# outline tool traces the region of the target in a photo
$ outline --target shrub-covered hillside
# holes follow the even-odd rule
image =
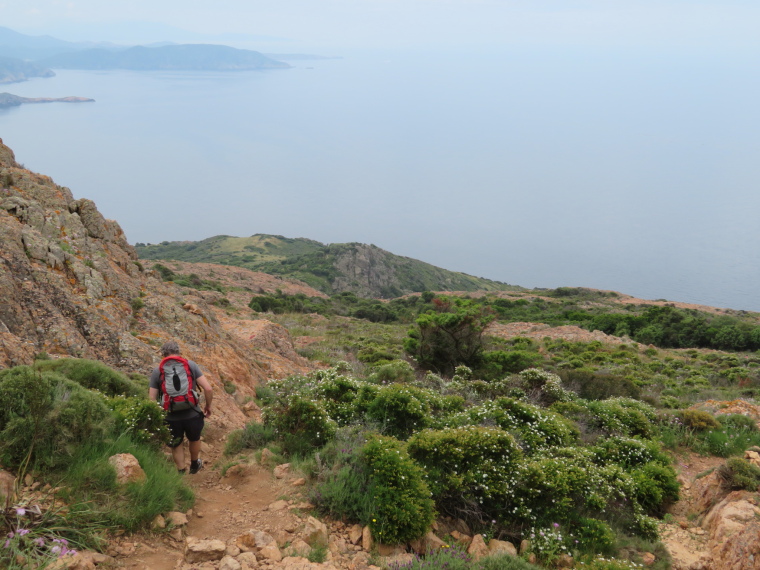
[[[561,339],[495,338],[486,333],[490,321],[504,317],[498,308],[539,315],[532,301],[503,306],[500,299],[462,299],[425,294],[414,301],[400,300],[385,304],[396,316],[384,322],[339,316],[345,309],[338,298],[319,302],[328,319],[297,310],[310,300],[273,295],[282,305],[260,306],[262,297],[253,297],[252,306],[276,311],[268,317],[286,325],[302,347],[301,354],[332,366],[325,370],[272,382],[257,391],[265,420],[231,436],[227,452],[234,455],[265,446],[298,461],[311,482],[311,500],[324,514],[369,525],[375,535],[388,542],[406,542],[422,535],[437,516],[449,516],[464,520],[477,532],[514,541],[532,538],[531,547],[538,560],[549,565],[563,551],[590,562],[597,556],[616,556],[622,547],[658,552],[659,567],[667,568],[667,554],[657,544],[659,520],[680,495],[672,455],[680,450],[730,457],[734,478],[752,470],[740,456],[750,446],[760,444],[757,425],[743,416],[714,416],[715,404],[703,406],[704,401],[754,397],[760,382],[760,358],[753,352],[658,348],[636,343],[573,342]],[[541,301],[546,319],[561,322],[568,307],[550,297]],[[748,324],[738,317],[721,325],[744,327]],[[749,489],[760,480],[751,475],[745,483]],[[574,308],[592,316],[602,314],[591,309]]]
[[[174,260],[212,263],[237,266],[300,280],[325,293],[352,292],[363,297],[390,298],[424,290],[456,291],[499,290],[520,289],[507,284],[442,269],[420,261],[392,254],[373,245],[355,243],[326,245],[309,239],[257,234],[247,238],[218,236],[197,242],[163,242],[159,244],[135,244],[138,255],[145,260]]]

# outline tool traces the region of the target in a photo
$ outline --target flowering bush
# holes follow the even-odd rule
[[[479,504],[489,508],[504,502],[511,492],[515,484],[514,476],[515,466],[522,454],[513,437],[499,428],[467,427],[439,430],[425,430],[418,433],[408,441],[409,455],[426,469],[426,479],[436,501],[443,510],[461,510],[470,504]]]
[[[504,430],[513,434],[525,453],[530,454],[546,447],[567,445],[576,441],[578,432],[574,425],[563,417],[556,413],[530,404],[509,398],[499,398],[494,401],[485,403],[481,406],[471,408],[466,412],[468,424],[474,425],[495,424]],[[459,421],[465,418],[460,416]]]
[[[535,554],[539,561],[546,565],[551,565],[555,563],[561,554],[568,553],[568,548],[566,544],[566,539],[561,532],[559,523],[554,523],[547,528],[531,529],[528,535],[531,552]]]
[[[546,406],[558,401],[564,402],[574,400],[575,394],[563,388],[561,378],[556,374],[536,368],[530,368],[520,372],[518,376],[520,386],[526,393],[531,394],[533,398]]]
[[[376,421],[380,424],[383,433],[402,439],[406,439],[413,433],[428,426],[430,421],[430,411],[429,398],[425,390],[400,384],[394,384],[389,386],[382,387],[373,401],[368,406],[367,415],[369,419]]]
[[[374,508],[372,520],[368,522],[373,535],[380,543],[393,544],[402,543],[419,538],[425,534],[434,520],[434,503],[430,497],[431,493],[425,482],[423,470],[411,459],[402,443],[390,437],[373,436],[362,449],[362,456],[370,475],[370,487],[367,492],[371,495]]]
[[[116,421],[115,429],[118,433],[127,432],[135,442],[152,444],[157,446],[167,443],[170,438],[170,433],[165,420],[165,413],[157,402],[141,398],[121,396],[117,396],[108,399],[107,403],[111,409]]]

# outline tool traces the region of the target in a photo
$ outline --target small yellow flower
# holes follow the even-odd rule
[[[372,521],[375,522],[376,522],[376,519],[373,518]]]

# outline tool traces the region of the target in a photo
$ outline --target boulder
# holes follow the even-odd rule
[[[226,546],[223,541],[214,539],[201,539],[191,536],[186,537],[185,556],[185,561],[191,564],[200,563],[210,561],[219,561],[226,555]]]
[[[478,560],[484,557],[489,555],[489,551],[481,534],[475,534],[467,550],[467,552],[474,560]]]
[[[288,502],[284,500],[278,500],[268,506],[269,511],[275,511],[284,510],[288,508]]]
[[[281,553],[275,542],[268,544],[259,550],[259,553],[262,558],[270,561],[277,562],[281,561],[283,557]]]
[[[308,516],[305,527],[302,533],[306,542],[312,546],[318,546],[316,545],[326,546],[328,545],[329,535],[326,525],[314,517]]]
[[[219,566],[219,570],[241,570],[242,567],[240,562],[239,562],[233,557],[229,555],[225,555],[221,560]]]
[[[286,549],[285,553],[287,556],[302,557],[308,557],[312,550],[311,546],[301,539],[297,539]]]
[[[124,453],[111,456],[107,461],[113,466],[116,472],[116,480],[118,484],[122,485],[134,482],[141,482],[146,481],[147,477],[144,471],[141,467],[137,459],[131,454]]]
[[[419,539],[410,542],[410,546],[414,552],[420,555],[424,555],[430,552],[433,552],[449,546],[430,530],[426,535]]]
[[[490,553],[494,555],[499,554],[508,554],[512,556],[517,556],[518,553],[516,548],[511,542],[493,539],[488,543],[488,549]]]
[[[274,454],[267,448],[263,448],[260,458],[260,463],[263,465],[268,465],[274,461]]]
[[[167,522],[171,524],[176,527],[180,527],[188,525],[188,518],[186,514],[176,511],[171,512],[167,513],[165,518]]]
[[[348,530],[348,534],[349,540],[353,545],[359,544],[362,539],[363,530],[360,524],[353,524]]]
[[[274,476],[278,479],[282,479],[286,477],[289,472],[290,468],[290,463],[287,463],[276,466],[273,471]]]
[[[369,526],[365,526],[362,531],[362,549],[369,553],[372,549],[374,544],[370,528]]]
[[[0,503],[4,503],[6,498],[8,498],[10,503],[15,494],[15,489],[16,477],[11,474],[10,472],[0,469]]]
[[[271,545],[276,545],[276,541],[273,536],[265,532],[252,529],[238,536],[234,544],[244,552],[252,551],[259,551],[266,546]]]

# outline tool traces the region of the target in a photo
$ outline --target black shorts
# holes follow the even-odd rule
[[[168,446],[174,448],[181,444],[185,435],[189,441],[192,442],[200,440],[201,435],[204,425],[204,416],[200,415],[191,419],[175,420],[167,420],[171,434],[171,438]]]

